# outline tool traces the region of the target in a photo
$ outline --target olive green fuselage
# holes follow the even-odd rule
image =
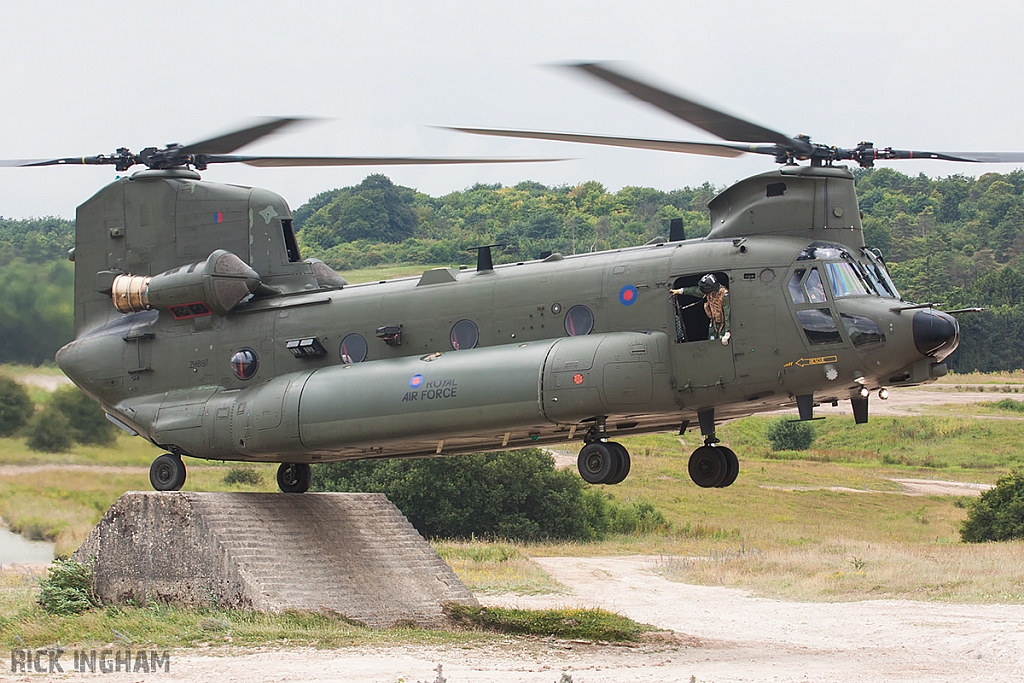
[[[856,201],[842,211],[837,198],[819,207],[814,188],[838,181],[832,176],[807,183],[810,228],[774,229],[736,238],[737,225],[754,224],[754,209],[727,211],[720,222],[721,237],[661,243],[626,249],[497,266],[494,270],[436,269],[417,277],[334,288],[320,287],[312,267],[289,248],[290,214],[283,200],[270,192],[196,182],[195,178],[165,174],[114,183],[80,208],[76,264],[76,339],[57,354],[61,368],[118,422],[168,450],[201,458],[287,462],[465,453],[581,439],[605,426],[610,436],[697,426],[697,412],[712,409],[718,421],[792,405],[797,395],[832,402],[887,385],[933,380],[935,362],[916,347],[909,304],[874,294],[840,292],[830,285],[827,262],[870,268],[858,223],[817,222],[816,211],[857,216]],[[176,306],[122,315],[110,305],[109,280],[117,274],[154,276],[205,259],[217,248],[236,255],[260,276],[263,288],[226,313]],[[709,336],[701,302],[672,296],[669,289],[692,285],[711,271],[729,288],[731,338],[727,346]],[[852,320],[871,320],[870,344],[864,338]],[[827,257],[807,251],[812,244],[836,244]],[[813,271],[825,282],[818,301],[810,276]],[[147,214],[164,225],[145,225]],[[801,180],[788,179],[794,194]]]

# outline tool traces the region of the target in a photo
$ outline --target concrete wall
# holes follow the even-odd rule
[[[328,493],[287,494],[166,492],[128,492],[118,499],[73,556],[81,562],[93,558],[96,592],[105,603],[158,600],[193,606],[215,606],[266,611],[298,610],[335,612],[370,626],[386,627],[405,622],[427,627],[444,624],[443,603],[477,604],[473,596],[384,494]]]

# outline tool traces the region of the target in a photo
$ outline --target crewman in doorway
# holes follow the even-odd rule
[[[730,326],[730,308],[729,291],[718,282],[714,274],[708,273],[701,278],[697,286],[669,290],[673,296],[687,295],[704,299],[704,309],[709,321],[708,339],[719,339],[723,345],[728,345],[731,337]]]

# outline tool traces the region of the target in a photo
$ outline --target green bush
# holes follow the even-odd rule
[[[633,533],[667,526],[663,516],[645,502],[622,507],[601,490],[586,485],[574,471],[555,469],[553,458],[538,449],[439,458],[404,460],[370,460],[324,464],[314,467],[312,489],[319,491],[356,491],[385,493],[422,535],[434,538],[459,538],[484,537],[531,541],[545,539],[597,540],[610,532]]]
[[[35,414],[29,425],[29,432],[27,444],[31,450],[46,452],[61,452],[69,450],[74,440],[74,432],[67,417],[48,408]]]
[[[1015,399],[1006,398],[999,401],[982,404],[1000,409],[1016,412],[1024,412],[1024,401],[1015,400]]]
[[[0,376],[0,436],[5,437],[10,436],[28,422],[34,412],[34,405],[28,393],[21,384],[9,378]]]
[[[455,622],[484,629],[507,633],[554,637],[568,639],[585,639],[598,641],[629,642],[638,640],[639,635],[651,628],[621,615],[598,608],[578,608],[566,607],[542,610],[531,610],[511,608],[471,606],[449,603],[444,608],[447,615]]]
[[[236,467],[230,469],[223,478],[223,483],[230,485],[259,485],[263,482],[263,478],[260,472],[254,469],[246,467]]]
[[[52,393],[50,403],[47,409],[63,414],[69,421],[72,431],[72,440],[83,444],[111,444],[116,440],[117,427],[107,419],[102,408],[75,386],[65,386]]]
[[[92,569],[90,565],[67,559],[57,558],[48,570],[47,576],[40,581],[41,591],[37,602],[51,615],[74,615],[101,605],[92,588]]]
[[[1016,470],[999,479],[995,487],[982,493],[980,497],[969,506],[967,519],[963,522],[960,533],[963,542],[1003,541],[1017,539],[1024,539],[1024,470]]]
[[[793,450],[807,450],[813,442],[815,437],[814,431],[810,424],[805,422],[783,419],[773,423],[768,427],[767,434],[768,441],[774,451]]]

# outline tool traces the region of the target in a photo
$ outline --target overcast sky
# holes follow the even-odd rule
[[[230,164],[205,171],[206,180],[263,186],[281,193],[294,208],[320,191],[358,183],[369,172],[384,172],[396,182],[436,196],[480,182],[512,184],[528,179],[552,185],[598,180],[612,190],[638,184],[667,190],[708,181],[720,186],[775,166],[768,157],[710,158],[660,152],[469,136],[428,127],[432,125],[487,126],[710,141],[710,136],[591,78],[544,65],[579,60],[617,60],[631,73],[787,134],[809,134],[818,142],[847,147],[867,139],[879,146],[945,151],[1024,151],[1024,5],[1003,1],[719,1],[449,2],[300,2],[76,2],[1,2],[0,7],[0,159],[89,155],[201,140],[246,123],[248,117],[298,115],[327,119],[253,144],[240,152],[289,155],[568,156],[577,160],[551,164],[418,168],[257,169]],[[0,168],[0,215],[11,218],[50,215],[73,217],[76,206],[116,176],[112,167]],[[975,175],[1014,167],[907,161],[896,166],[907,173]]]

